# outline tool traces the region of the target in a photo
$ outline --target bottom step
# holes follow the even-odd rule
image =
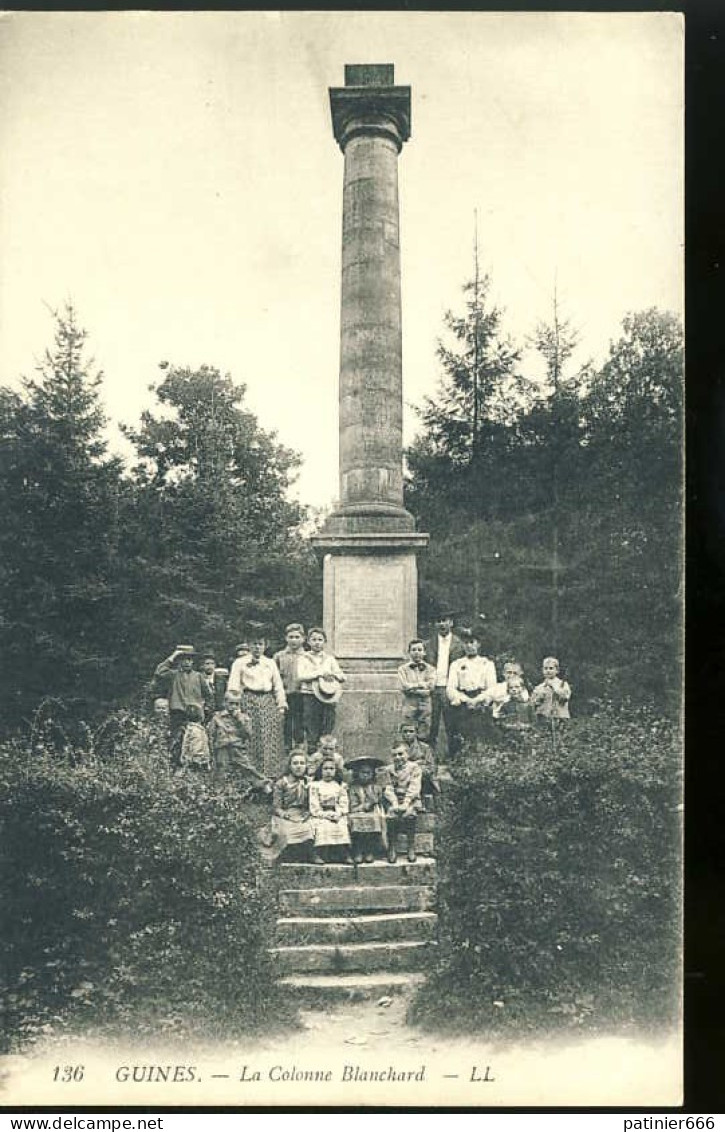
[[[419,972],[400,972],[392,974],[376,973],[369,974],[323,975],[303,974],[286,976],[279,979],[277,984],[290,990],[297,998],[314,1003],[332,998],[357,1000],[370,999],[388,994],[393,995],[414,990],[424,982],[425,976]]]
[[[270,949],[280,971],[286,974],[309,972],[336,974],[359,972],[372,973],[377,970],[394,971],[398,970],[411,971],[422,967],[430,951],[435,945],[429,940],[395,940],[378,942],[287,945]]]

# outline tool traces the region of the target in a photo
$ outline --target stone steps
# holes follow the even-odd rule
[[[404,912],[389,914],[376,914],[318,917],[298,917],[280,918],[277,922],[277,946],[311,944],[337,944],[360,943],[373,941],[382,942],[397,940],[429,940],[434,936],[437,924],[437,916],[432,912]]]
[[[279,985],[287,987],[299,1002],[314,1006],[319,1005],[321,997],[326,1001],[338,999],[351,1000],[374,999],[412,991],[423,982],[425,976],[421,973],[413,971],[396,973],[376,972],[368,974],[361,973],[326,975],[314,974],[290,975],[279,978]]]
[[[272,953],[282,974],[313,972],[321,974],[339,974],[357,972],[368,974],[377,971],[410,971],[418,969],[422,966],[428,949],[434,945],[431,941],[407,940],[389,942],[369,942],[349,944],[313,944],[272,948]]]
[[[290,889],[371,885],[434,885],[436,881],[436,867],[434,859],[423,857],[414,863],[403,859],[392,865],[386,861],[377,861],[369,864],[351,865],[336,864],[322,865],[283,863],[279,868],[280,889]]]
[[[334,915],[361,912],[382,912],[431,911],[435,904],[435,890],[429,885],[354,885],[350,884],[336,887],[281,889],[279,895],[280,911],[286,916],[296,916],[305,914]]]
[[[270,950],[282,985],[314,1001],[337,994],[349,997],[383,995],[415,986],[436,942],[436,862],[430,854],[434,844],[435,814],[420,814],[415,846],[422,855],[414,862],[406,861],[404,835],[397,839],[399,858],[395,865],[383,860],[361,865],[284,863],[278,868],[279,908],[275,944]]]

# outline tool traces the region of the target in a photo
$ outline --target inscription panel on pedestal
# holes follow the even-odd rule
[[[399,556],[375,557],[362,555],[341,557],[335,562],[334,587],[334,648],[338,656],[367,657],[400,657],[407,642],[403,641],[406,574],[406,564]]]

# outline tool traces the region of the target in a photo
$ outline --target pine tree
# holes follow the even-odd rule
[[[117,543],[117,505],[120,486],[120,463],[107,456],[102,431],[106,421],[100,402],[101,373],[85,355],[87,334],[79,325],[71,303],[55,313],[55,340],[36,367],[36,377],[23,380],[20,393],[2,390],[2,449],[0,475],[0,555],[3,565],[0,611],[0,642],[6,671],[3,713],[6,722],[18,721],[45,695],[59,696],[82,711],[113,696],[113,668],[116,658],[113,635],[115,605],[113,583]]]

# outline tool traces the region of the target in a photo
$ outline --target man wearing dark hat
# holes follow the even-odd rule
[[[454,716],[446,694],[450,665],[465,655],[463,641],[452,632],[454,613],[449,610],[442,610],[436,622],[436,632],[425,643],[426,660],[436,671],[435,685],[432,691],[432,713],[428,741],[432,748],[436,748],[441,719],[443,716],[449,746],[454,742],[455,730]]]
[[[169,745],[171,766],[178,768],[181,764],[181,750],[187,718],[187,708],[191,705],[196,706],[203,713],[214,710],[214,698],[204,678],[193,666],[196,653],[192,646],[177,646],[173,653],[158,665],[154,675],[158,686],[163,689],[169,703]]]

